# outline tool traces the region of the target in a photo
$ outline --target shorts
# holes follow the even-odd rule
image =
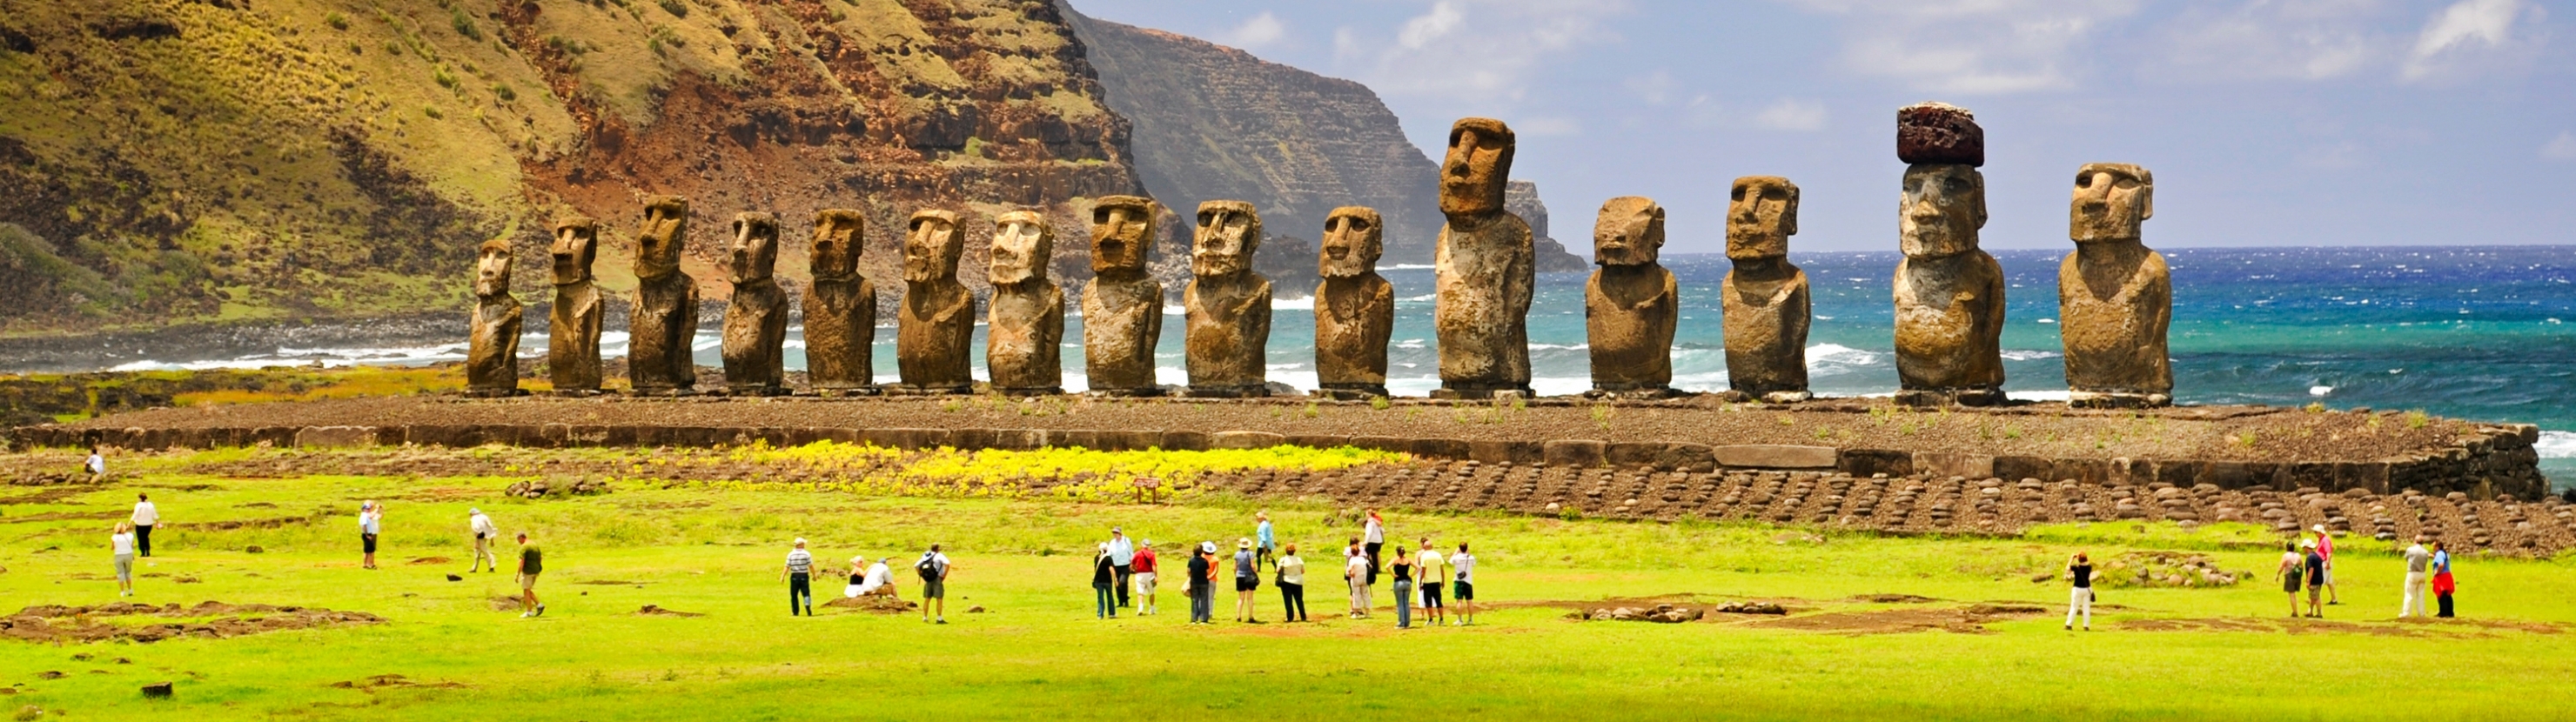
[[[135,556],[131,554],[116,554],[114,558],[114,568],[118,581],[125,583],[131,583],[133,576],[133,567]]]
[[[1421,586],[1423,601],[1422,606],[1426,608],[1443,608],[1441,585],[1434,583]]]
[[[2301,589],[2300,577],[2292,576],[2286,578],[2284,582],[2284,591],[2290,593],[2296,593]]]
[[[1237,577],[1235,580],[1235,589],[1239,592],[1244,592],[1256,590],[1259,585],[1257,578],[1249,577]]]
[[[523,591],[532,590],[538,579],[540,573],[522,573],[517,575],[517,579]]]
[[[924,599],[944,599],[944,580],[925,580],[923,594]]]
[[[1472,583],[1464,581],[1458,581],[1452,583],[1452,598],[1457,601],[1471,601],[1475,598]]]
[[[1157,574],[1153,572],[1136,572],[1132,576],[1137,594],[1154,595],[1157,588]]]
[[[2330,564],[2325,567],[2323,574],[2323,583],[2327,585],[2335,584],[2334,569]]]
[[[378,538],[376,534],[368,534],[362,533],[362,540],[363,552],[367,554],[374,554],[377,550],[377,544]]]

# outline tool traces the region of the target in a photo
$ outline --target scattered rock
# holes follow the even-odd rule
[[[975,606],[971,606],[965,610],[968,613],[983,613],[987,610],[983,606],[977,605]]]
[[[463,577],[457,574],[449,573],[445,575],[447,581],[454,582],[459,582],[463,580]]]
[[[918,609],[918,604],[888,596],[880,595],[867,595],[855,598],[843,597],[831,599],[820,606],[855,609],[861,611],[893,614],[908,612]]]
[[[252,545],[245,548],[245,553],[257,554],[265,552],[263,547],[256,545]]]
[[[37,673],[38,679],[51,680],[61,679],[67,676],[66,673],[55,670],[48,670]]]
[[[343,612],[317,608],[285,607],[258,604],[232,605],[209,601],[191,607],[177,604],[154,605],[119,602],[95,606],[37,605],[0,618],[0,637],[39,643],[88,642],[123,640],[146,643],[180,637],[224,638],[268,632],[347,624],[369,624],[385,622],[381,617],[363,612]],[[203,621],[158,623],[104,623],[101,619],[120,616],[155,616],[179,618],[214,617]]]
[[[27,705],[18,709],[13,716],[13,720],[20,722],[26,722],[39,719],[43,716],[44,710],[36,705]]]
[[[422,557],[410,560],[407,564],[416,565],[424,565],[445,564],[451,561],[448,557],[438,556]]]
[[[147,698],[169,698],[173,696],[173,683],[168,680],[154,684],[144,685],[140,689],[142,695]]]
[[[516,482],[505,489],[505,495],[536,500],[551,495],[559,496],[568,495],[586,496],[610,493],[610,484],[606,481],[585,478],[571,481],[538,479]]]
[[[1779,604],[1764,602],[1733,602],[1714,608],[1713,612],[1733,614],[1780,615],[1787,615],[1787,609]]]

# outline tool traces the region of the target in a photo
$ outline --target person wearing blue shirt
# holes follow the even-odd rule
[[[2453,592],[2457,589],[2452,574],[2451,559],[2441,541],[2433,541],[2431,566],[2433,573],[2432,588],[2437,598],[2437,618],[2453,618]]]
[[[1261,562],[1268,561],[1275,569],[1277,562],[1273,552],[1277,546],[1272,524],[1265,510],[1256,513],[1255,555],[1256,570]]]

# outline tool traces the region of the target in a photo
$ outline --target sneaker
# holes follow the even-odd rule
[[[944,615],[937,618],[936,624],[946,624],[945,620]]]
[[[546,605],[539,603],[535,609],[535,615],[542,616],[546,609]]]
[[[534,612],[524,611],[520,616],[520,618],[530,618],[535,616]]]

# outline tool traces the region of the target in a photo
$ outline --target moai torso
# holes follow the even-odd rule
[[[1269,280],[1250,268],[1262,233],[1259,218],[1251,204],[1239,201],[1206,201],[1199,206],[1192,250],[1193,278],[1184,291],[1186,363],[1192,396],[1266,396],[1266,342],[1270,330],[1273,292]]]
[[[1610,199],[1600,210],[1595,231],[1596,261],[1600,266],[1586,285],[1585,313],[1594,391],[1619,393],[1667,391],[1671,377],[1670,349],[1678,315],[1677,287],[1673,275],[1659,264],[1659,251],[1663,241],[1664,210],[1649,198],[1625,197]]]
[[[1903,403],[1922,405],[1953,403],[1980,405],[2001,403],[2004,377],[1999,342],[2005,315],[2004,277],[1996,260],[1978,248],[1978,232],[1987,219],[1982,176],[1971,161],[1982,163],[1982,136],[1965,110],[1935,103],[1900,109],[1899,156],[1911,164],[1905,172],[1900,210],[1900,245],[1905,256],[1894,278],[1895,346]]]
[[[778,229],[775,216],[767,213],[741,213],[732,222],[732,240],[728,247],[730,281],[733,288],[724,319],[722,350],[726,384],[730,393],[744,395],[771,395],[784,393],[783,345],[788,318],[787,296],[774,277]]]
[[[2146,169],[2128,164],[2086,164],[2079,172],[2070,208],[2070,237],[2079,248],[2062,261],[2059,279],[2061,308],[2059,328],[2063,339],[2071,405],[2102,407],[2164,406],[2170,404],[2173,384],[2168,349],[2168,332],[2171,316],[2171,277],[2164,257],[2142,245],[2142,223],[2152,216],[2152,177]]]
[[[987,362],[994,390],[1014,394],[1052,394],[1061,392],[1061,343],[1064,321],[1064,294],[1047,276],[1053,243],[1052,229],[1040,213],[1016,210],[996,218],[997,230],[991,244],[989,270],[993,291],[989,312]]]
[[[603,328],[604,308],[602,295],[594,280],[592,266],[597,249],[596,222],[588,218],[569,218],[554,225],[555,239],[549,249],[553,262],[554,300],[549,316],[549,349],[547,365],[551,383],[557,393],[593,393],[601,388],[603,375],[599,344]]]
[[[877,313],[876,292],[871,282],[858,273],[857,266],[865,244],[865,217],[857,210],[831,209],[816,213],[810,266],[813,282],[803,302],[804,330],[809,383],[818,391],[843,392],[873,389],[872,349]]]
[[[1808,374],[1804,353],[1811,319],[1809,283],[1802,270],[1786,259],[1788,238],[1795,234],[1799,188],[1782,177],[1755,176],[1736,179],[1731,192],[1728,225],[1728,255],[1733,265],[1721,288],[1725,351],[1730,387],[1737,395],[1777,403],[1808,399]]]
[[[928,393],[964,393],[972,390],[970,346],[975,314],[973,295],[956,277],[962,246],[962,230],[957,213],[941,210],[923,210],[912,216],[904,246],[906,293],[899,310],[897,349],[901,383],[909,391]]]
[[[1156,239],[1153,200],[1134,196],[1110,196],[1099,199],[1094,208],[1091,255],[1094,278],[1086,287],[1082,303],[1087,384],[1093,392],[1117,395],[1158,395],[1153,357],[1163,321],[1164,290],[1146,272],[1147,256]]]
[[[688,213],[687,200],[674,196],[658,196],[648,200],[638,236],[635,274],[639,280],[630,317],[629,377],[633,391],[641,393],[674,393],[692,389],[696,381],[692,347],[696,326],[697,291],[694,280],[679,269]]]
[[[1469,118],[1454,124],[1442,174],[1441,206],[1446,219],[1435,250],[1435,323],[1443,387],[1436,397],[1485,398],[1497,392],[1527,393],[1530,373],[1525,323],[1534,288],[1534,254],[1532,234],[1525,221],[1503,210],[1503,195],[1516,138],[1507,126],[1491,119]]]
[[[522,326],[522,307],[509,292],[512,259],[508,242],[496,240],[483,244],[478,251],[477,275],[474,285],[478,301],[472,324],[467,370],[469,392],[478,395],[513,395],[519,392],[517,370],[517,349]]]
[[[1318,270],[1322,279],[1315,293],[1316,367],[1322,396],[1384,396],[1395,301],[1392,285],[1374,269],[1383,252],[1381,217],[1374,209],[1353,206],[1334,209],[1328,217],[1319,252]]]

